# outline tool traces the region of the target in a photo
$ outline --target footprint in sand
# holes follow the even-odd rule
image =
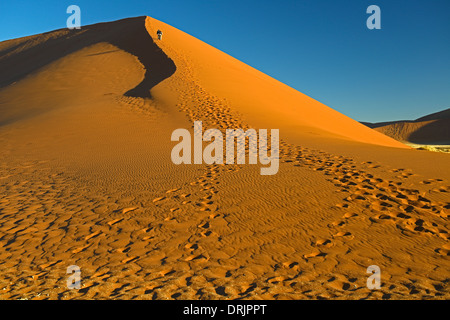
[[[167,198],[163,196],[164,197],[159,197],[152,200],[153,203],[159,202],[164,200]]]
[[[205,262],[209,260],[209,257],[204,255],[205,254],[201,254],[199,255],[191,255],[186,258],[185,257],[185,261],[189,262],[190,261],[201,262]]]
[[[281,264],[283,268],[287,269],[291,269],[296,268],[299,264],[298,262],[292,261],[286,261]]]
[[[53,266],[59,263],[60,262],[62,261],[60,260],[57,261],[48,263],[40,265],[39,268],[41,269],[45,269]]]
[[[117,252],[122,253],[128,253],[126,252],[130,251],[130,247],[122,247],[124,248],[120,248],[116,249]]]
[[[328,280],[328,286],[336,290],[343,291],[345,291],[351,289],[352,285],[350,283],[343,281],[335,279],[337,278],[332,277],[332,278]]]
[[[129,257],[121,261],[121,263],[129,263],[138,259],[140,257],[136,256],[132,256],[134,257]]]
[[[129,208],[125,208],[122,210],[122,214],[126,214],[126,213],[134,211],[138,209],[138,207],[131,207]],[[155,202],[155,201],[156,200],[152,201]]]
[[[164,277],[168,275],[170,275],[176,272],[175,270],[171,269],[166,269],[162,270],[158,273],[163,277]]]
[[[98,236],[98,235],[102,234],[102,231],[99,230],[97,231],[93,233],[92,233],[84,238],[85,241],[86,239],[86,241],[93,238]]]
[[[272,277],[268,279],[267,278],[267,282],[273,284],[277,284],[283,282],[288,279],[287,277],[283,276],[275,276],[277,277]]]
[[[199,210],[204,211],[208,211],[212,210],[208,207],[211,207],[214,203],[215,202],[211,201],[205,200],[207,201],[202,201],[198,203],[196,203],[196,206],[201,207],[203,207]]]
[[[327,226],[332,227],[342,227],[347,224],[346,223],[345,221],[344,221],[336,221],[331,223]]]
[[[305,259],[309,259],[317,257],[325,257],[327,254],[323,252],[317,251],[315,251],[309,254],[306,254],[303,256]]]
[[[450,244],[445,244],[440,248],[436,249],[435,252],[442,256],[450,256]]]
[[[174,217],[168,217],[164,218],[165,223],[166,222],[173,221],[177,222],[177,219]]]
[[[41,272],[37,274],[32,276],[32,279],[35,280],[41,279],[50,272],[42,271],[44,272]]]
[[[450,240],[450,235],[446,230],[440,229],[438,231],[438,236],[447,241]]]
[[[440,179],[429,179],[422,181],[419,183],[427,185],[432,184],[437,182],[441,182],[444,180]]]
[[[343,215],[344,220],[345,219],[347,219],[358,216],[358,214],[350,212],[346,213]]]
[[[185,248],[189,250],[193,250],[192,251],[196,250],[200,248],[198,245],[199,244],[193,243],[189,243],[185,245]]]
[[[200,232],[200,235],[203,237],[208,237],[212,235],[214,235],[214,233],[209,230],[205,230],[205,231]]]
[[[210,226],[209,222],[204,222],[206,223],[203,223],[198,226],[199,228],[208,229]]]
[[[333,244],[331,240],[327,239],[320,239],[316,241],[316,245],[325,247],[329,248],[333,246]]]
[[[72,249],[72,253],[76,254],[77,253],[81,252],[88,248],[93,244],[91,243],[73,250]]]
[[[379,214],[374,217],[370,217],[369,220],[376,223],[394,223],[394,216],[392,216],[389,214]]]
[[[114,226],[113,225],[118,223],[122,221],[123,219],[124,218],[119,218],[108,222],[107,224],[110,226]]]
[[[335,238],[344,238],[348,240],[350,240],[354,239],[354,237],[350,232],[346,232],[343,231],[339,232],[332,236]]]

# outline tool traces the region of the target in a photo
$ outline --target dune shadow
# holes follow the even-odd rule
[[[159,83],[173,74],[176,70],[175,64],[157,45],[153,39],[148,33],[145,25],[146,17],[137,17],[111,22],[97,24],[83,27],[79,30],[62,29],[16,40],[8,40],[12,42],[8,47],[8,41],[3,43],[4,50],[0,49],[0,89],[8,86],[24,78],[28,75],[57,60],[67,55],[98,43],[109,43],[137,57],[146,70],[144,80],[134,88],[126,92],[125,95],[146,98],[151,98],[150,90]]]
[[[425,125],[421,127],[415,131],[409,136],[408,140],[413,143],[420,144],[441,145],[450,144],[450,119],[439,119]]]

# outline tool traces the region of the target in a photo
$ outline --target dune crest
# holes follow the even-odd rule
[[[218,96],[226,97],[230,104],[245,118],[248,123],[257,127],[267,127],[284,129],[285,136],[302,134],[307,133],[321,136],[342,138],[367,143],[400,148],[409,148],[404,145],[372,130],[326,106],[230,56],[191,36],[160,21],[146,17],[146,28],[151,35],[155,35],[158,29],[165,30],[165,39],[157,43],[174,61],[184,75],[190,72],[197,83],[208,92]]]

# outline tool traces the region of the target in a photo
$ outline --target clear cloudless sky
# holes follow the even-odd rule
[[[331,107],[357,120],[374,122],[391,120],[412,119],[450,107],[450,0],[225,0],[58,0],[0,0],[0,41],[44,32],[65,27],[68,16],[65,9],[72,4],[80,6],[84,25],[130,17],[148,15],[167,23],[196,37]],[[381,30],[370,30],[366,27],[367,7],[373,4],[381,8]]]

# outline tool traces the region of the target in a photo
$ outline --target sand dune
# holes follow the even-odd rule
[[[433,120],[446,119],[450,118],[450,108],[439,112],[433,113],[416,119],[416,121],[426,121]]]
[[[425,116],[412,121],[397,121],[377,123],[364,123],[369,127],[399,141],[419,144],[450,145],[450,108],[442,111]]]
[[[61,30],[0,43],[0,193],[0,299],[343,299],[449,299],[449,259],[450,173],[448,155],[414,150],[341,114],[218,50],[164,23],[148,17],[139,17],[84,27],[80,30]],[[195,120],[203,121],[204,128],[257,128],[280,129],[280,169],[275,176],[261,176],[257,165],[174,165],[171,161],[171,134],[175,128],[191,128]],[[371,264],[381,267],[382,288],[374,291],[366,287],[367,269]],[[71,264],[81,267],[82,286],[80,290],[68,290],[66,270]],[[163,41],[155,40],[158,28],[164,31]]]

